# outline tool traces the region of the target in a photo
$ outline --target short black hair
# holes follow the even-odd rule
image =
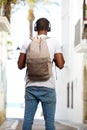
[[[51,26],[49,21],[45,18],[41,18],[37,20],[35,24],[34,29],[36,31],[45,30],[50,31],[51,30]]]

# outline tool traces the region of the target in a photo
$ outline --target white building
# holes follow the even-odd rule
[[[87,27],[83,24],[86,24],[87,23],[85,19],[83,18],[85,17],[84,10],[84,0],[62,0],[62,38],[63,48],[65,60],[65,67],[61,72],[59,71],[57,72],[58,78],[57,82],[56,80],[57,90],[57,95],[58,99],[57,106],[56,115],[56,119],[61,120],[66,120],[79,123],[83,123],[87,121],[87,78],[86,80],[87,76],[87,45],[86,38],[85,36],[83,40],[82,38],[83,34],[83,29]],[[86,33],[85,31],[85,35],[87,35]]]
[[[7,82],[6,69],[7,55],[7,39],[8,33],[10,29],[10,26],[8,21],[6,17],[4,17],[0,16],[0,126],[1,124],[6,118],[6,96],[7,92],[6,94],[7,86]]]

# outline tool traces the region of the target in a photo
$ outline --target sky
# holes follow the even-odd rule
[[[29,38],[29,22],[27,18],[28,16],[28,12],[29,8],[28,5],[23,5],[25,6],[21,5],[23,6],[16,6],[15,9],[14,13],[12,13],[11,18],[11,35],[10,40],[11,40],[13,44],[13,48],[17,48],[17,46],[21,47],[23,43],[24,40],[28,38]],[[51,31],[48,35],[54,38],[55,39],[57,39],[60,43],[61,45],[61,4],[60,0],[49,0],[53,2],[53,1],[58,3],[58,5],[53,4],[47,5],[42,4],[44,3],[39,3],[34,9],[34,13],[35,19],[33,23],[34,24],[37,19],[41,17],[45,17],[46,18],[50,21],[51,25]],[[33,37],[35,35],[34,31],[33,33]]]

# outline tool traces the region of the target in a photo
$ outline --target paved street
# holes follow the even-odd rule
[[[22,127],[23,119],[7,119],[3,124],[2,126],[1,124],[0,130],[22,130]],[[36,118],[33,125],[33,129],[31,130],[45,130],[44,123],[44,121],[42,120],[38,120]],[[66,125],[59,123],[55,123],[56,127],[56,130],[76,130],[78,129],[68,126],[70,125]]]
[[[44,121],[40,120],[35,120],[33,126],[33,130],[45,130]],[[55,123],[56,127],[56,130],[78,130],[69,126],[58,123]],[[17,130],[21,130],[22,126],[23,120],[18,121],[21,122],[17,125],[19,126],[15,129]]]
[[[87,130],[87,124],[82,124],[76,123],[65,121],[58,121],[60,122],[55,122],[56,128],[56,130]],[[21,118],[22,119],[14,118],[7,118],[5,122],[0,126],[0,130],[22,130],[23,119]],[[45,122],[41,119],[36,119],[34,120],[33,129],[31,130],[45,130],[44,123]]]

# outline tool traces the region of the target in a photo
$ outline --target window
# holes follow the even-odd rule
[[[71,83],[71,108],[73,108],[73,80]]]
[[[69,109],[70,105],[70,99],[69,101],[70,93],[69,94],[70,85],[68,81],[67,86],[67,106]]]

